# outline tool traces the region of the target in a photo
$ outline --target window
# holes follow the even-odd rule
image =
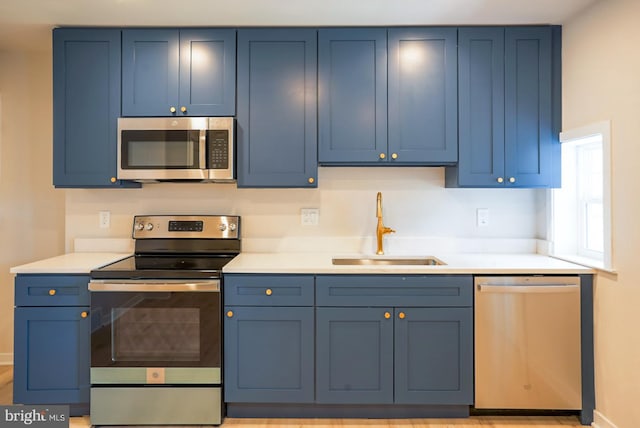
[[[610,122],[601,122],[589,126],[564,132],[560,136],[562,155],[562,188],[551,190],[550,203],[550,251],[551,255],[571,261],[606,270],[612,270],[611,249],[610,176]]]

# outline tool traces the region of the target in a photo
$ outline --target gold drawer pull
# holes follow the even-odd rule
[[[404,312],[400,312],[398,316],[399,316],[399,319],[405,319],[406,315]]]
[[[234,314],[233,311],[229,310],[226,315],[227,315],[228,318],[232,318]]]
[[[82,319],[83,318],[87,318],[88,314],[88,312],[86,311],[84,311],[80,313]]]
[[[272,291],[271,289],[266,289],[265,293],[267,296],[271,296],[273,292]]]
[[[56,290],[54,289],[50,289],[48,293],[50,296],[54,296],[56,294]]]
[[[391,315],[389,312],[385,312],[384,314],[384,318],[386,319],[390,319]]]

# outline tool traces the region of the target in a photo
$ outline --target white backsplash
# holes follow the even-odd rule
[[[166,183],[144,184],[142,189],[71,189],[66,191],[66,251],[76,251],[73,243],[75,238],[127,238],[131,237],[132,217],[137,214],[228,214],[242,216],[242,236],[245,241],[244,248],[264,249],[275,246],[286,251],[329,247],[336,246],[335,251],[373,251],[375,246],[376,208],[376,192],[382,192],[384,224],[396,230],[395,234],[384,236],[387,252],[402,252],[411,247],[410,242],[422,242],[422,249],[437,244],[438,248],[503,248],[507,251],[525,252],[521,248],[535,248],[535,239],[542,238],[540,220],[543,216],[545,198],[540,196],[543,190],[521,189],[448,189],[444,187],[444,168],[405,167],[377,168],[326,167],[319,170],[317,189],[239,189],[233,184],[191,183]],[[301,226],[300,211],[303,207],[320,209],[318,226]],[[476,208],[489,208],[489,226],[476,227]],[[111,228],[99,228],[99,211],[111,211]],[[506,246],[511,241],[515,247]]]

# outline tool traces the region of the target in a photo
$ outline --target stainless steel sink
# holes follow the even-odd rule
[[[332,265],[381,265],[385,266],[396,265],[400,266],[407,265],[425,265],[423,266],[447,265],[443,261],[431,256],[426,257],[408,258],[382,258],[377,257],[355,258],[332,258]]]

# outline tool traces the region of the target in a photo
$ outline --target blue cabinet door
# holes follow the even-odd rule
[[[395,308],[395,402],[405,404],[435,404],[440,405],[473,403],[473,358],[472,308]]]
[[[394,399],[393,358],[393,308],[337,308],[323,307],[316,310],[316,402],[327,404],[392,404]]]
[[[89,335],[90,329],[88,313],[89,307],[16,307],[14,314],[14,402],[22,404],[77,404],[89,402]]]
[[[386,160],[387,148],[387,36],[385,28],[361,29],[320,29],[318,35],[318,106],[319,126],[318,159],[320,163],[343,163],[380,162]]]
[[[186,108],[185,114],[192,116],[235,116],[235,100],[236,92],[235,83],[236,61],[236,29],[180,29],[180,70],[179,105]]]
[[[235,112],[235,62],[236,46],[234,29],[123,29],[122,54],[123,97],[122,106],[123,116],[233,116]]]
[[[224,337],[224,368],[225,402],[256,403],[274,402],[309,403],[314,401],[314,341],[313,308],[309,307],[244,307],[226,306],[225,310]]]
[[[55,187],[111,187],[130,186],[133,184],[116,180],[117,164],[117,119],[120,114],[121,31],[113,29],[64,29],[53,30],[53,182]]]
[[[505,155],[504,140],[504,27],[473,27],[458,29],[459,87],[459,158],[457,167],[450,178],[448,169],[446,178],[460,186],[483,187],[503,186],[504,180]]]
[[[505,32],[505,182],[508,187],[553,187],[554,183],[554,176],[560,175],[554,171],[554,156],[559,156],[558,130],[554,130],[554,115],[559,113],[559,103],[555,111],[553,103],[560,101],[554,98],[552,80],[559,80],[560,76],[554,76],[553,43],[559,43],[559,38],[552,40],[553,27],[506,27]]]
[[[457,28],[393,28],[388,30],[388,50],[389,54],[388,77],[388,144],[391,163],[449,164],[457,162]]]
[[[238,33],[237,131],[238,187],[317,187],[317,33],[315,29],[240,29]]]
[[[179,90],[178,86],[179,72],[179,29],[125,29],[122,35],[122,116],[165,116],[183,114],[179,110]]]

